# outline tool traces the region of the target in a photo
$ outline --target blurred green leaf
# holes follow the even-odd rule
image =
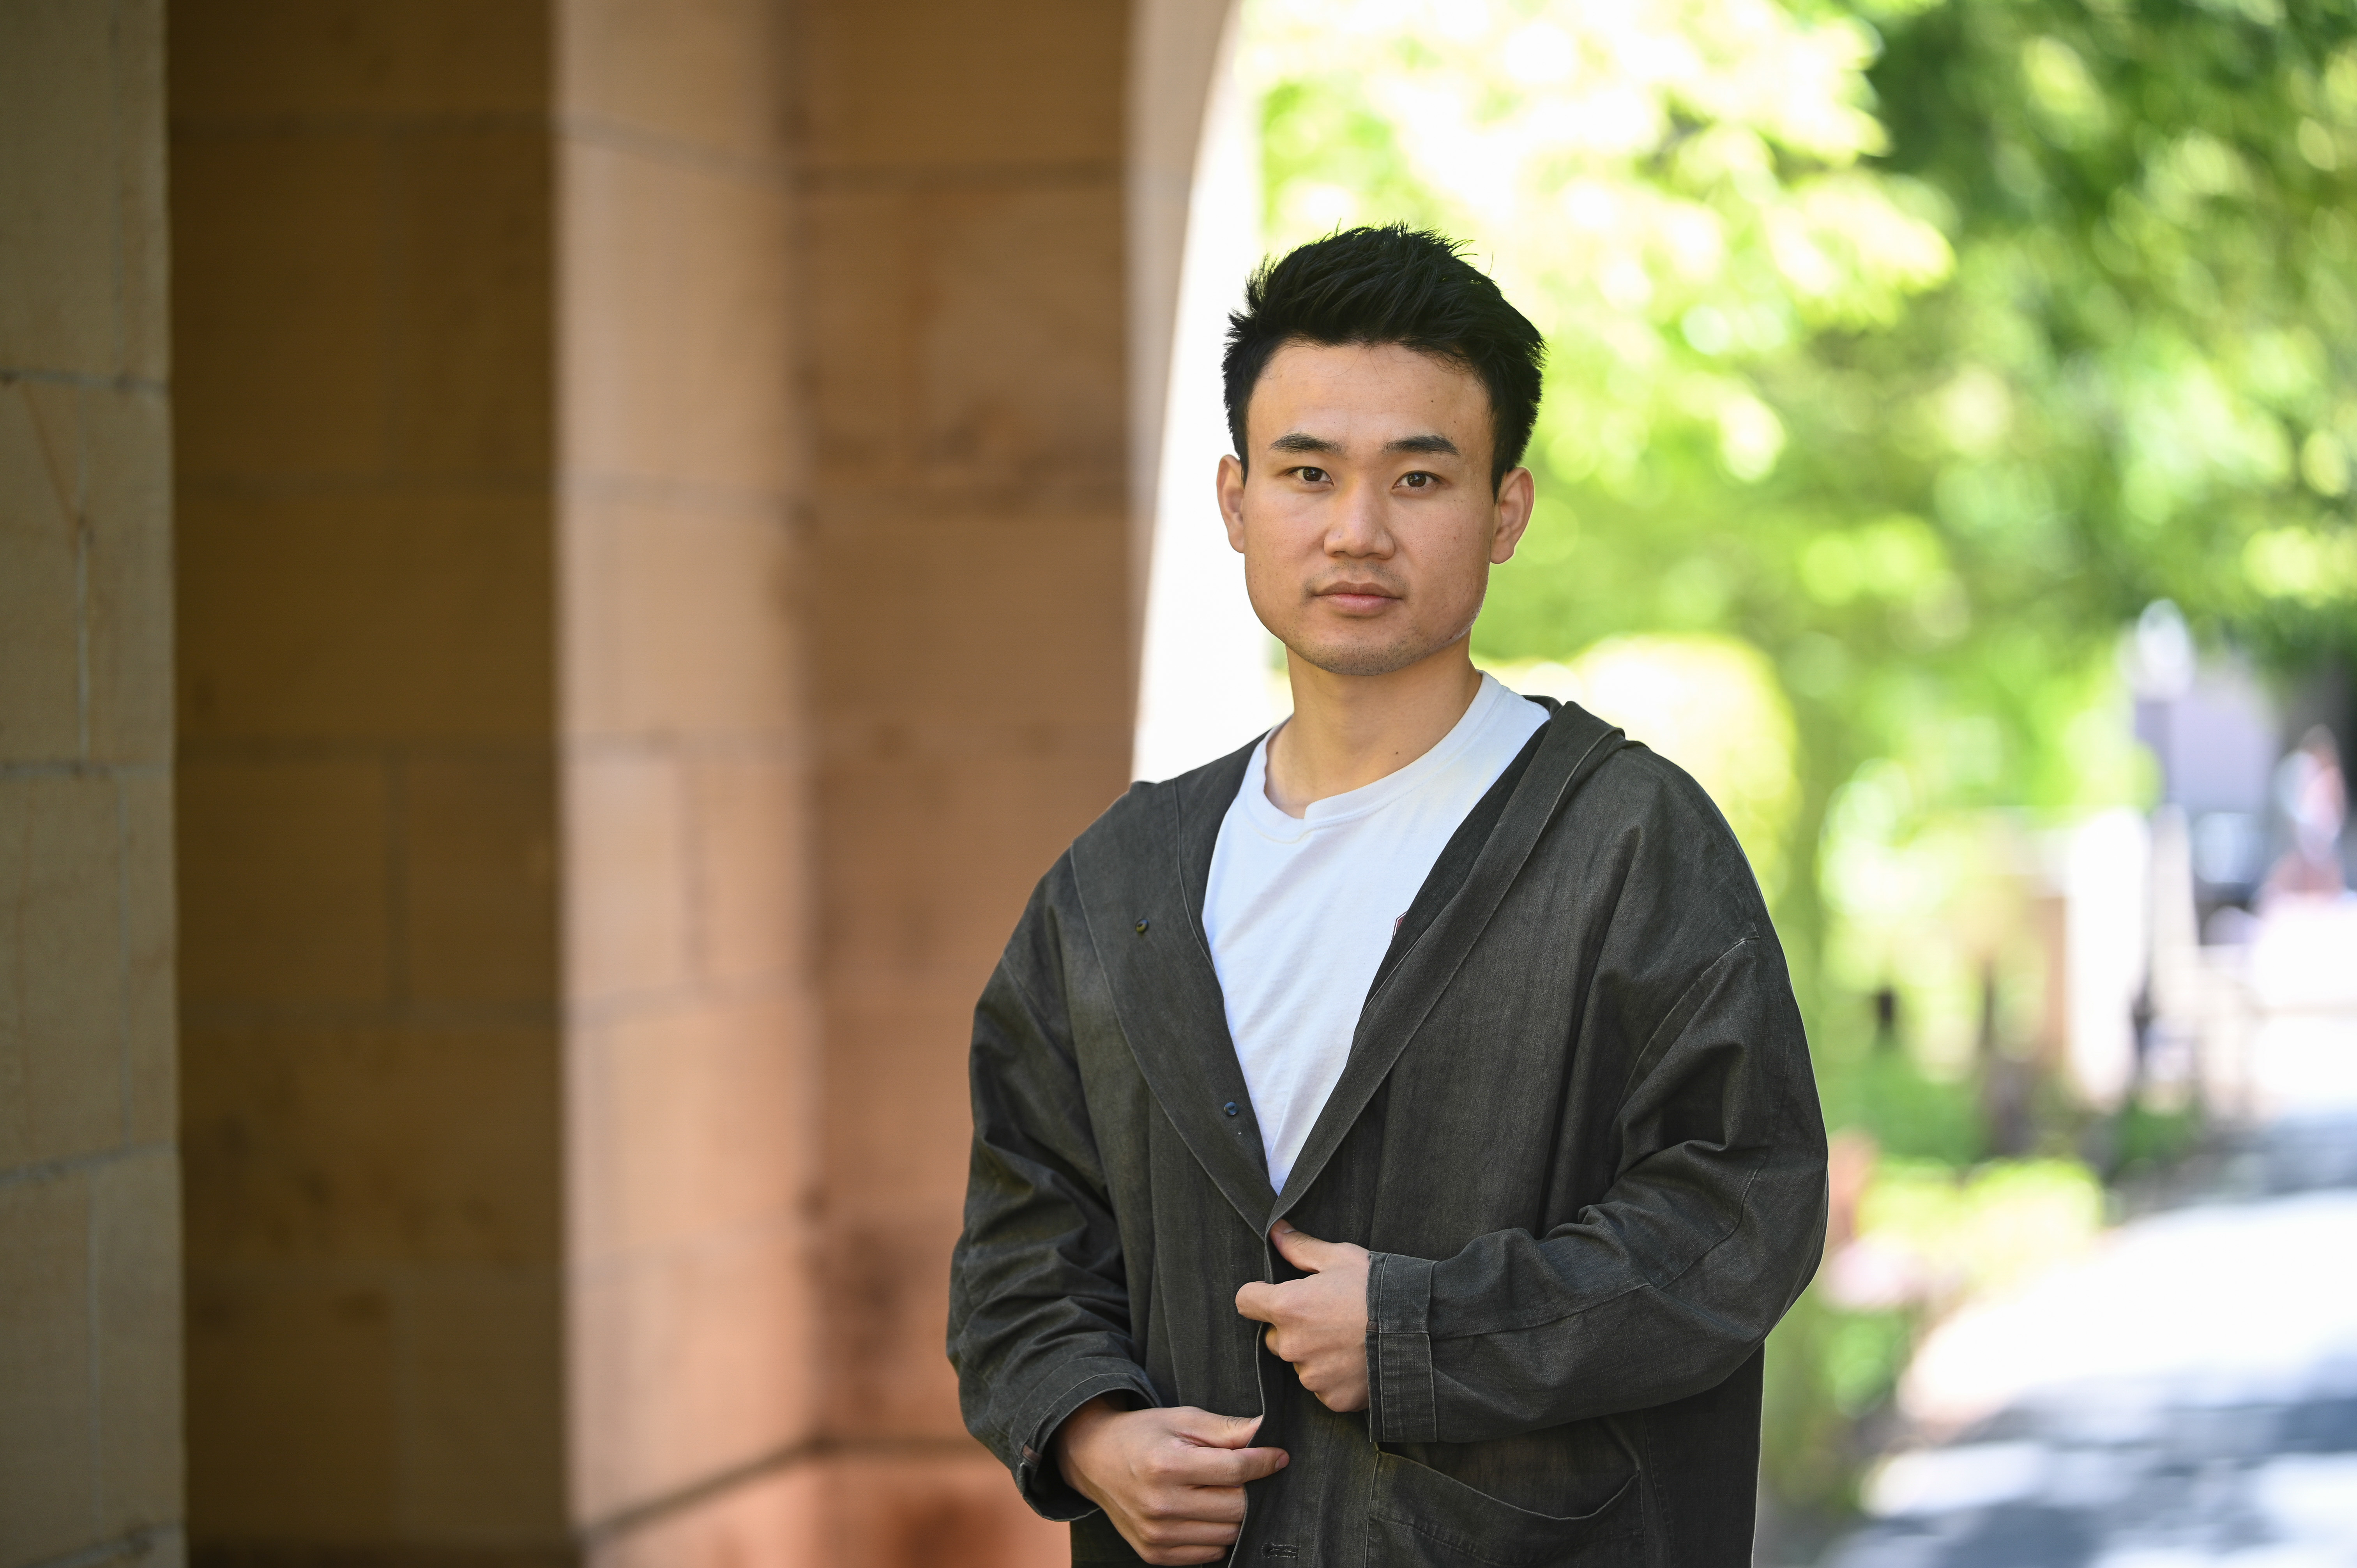
[[[2143,0],[1991,0],[1869,4],[1695,0],[1609,7],[1560,0],[1253,0],[1244,67],[1264,94],[1269,243],[1277,250],[1350,222],[1405,219],[1459,234],[1551,338],[1547,399],[1529,458],[1544,499],[1522,556],[1498,573],[1475,643],[1489,660],[1565,660],[1612,636],[1701,632],[1740,639],[1765,653],[1789,697],[1797,774],[1781,865],[1839,865],[1828,818],[1844,786],[1874,766],[1903,772],[1914,802],[1891,847],[1955,813],[2002,808],[2045,818],[2142,799],[2150,777],[2131,748],[2114,653],[2121,628],[2152,599],[2173,598],[2199,632],[2285,668],[2357,649],[2357,5],[2308,0],[2268,9]],[[1780,877],[1775,909],[1819,1028],[1873,977],[1820,972],[1841,914],[1809,876]]]

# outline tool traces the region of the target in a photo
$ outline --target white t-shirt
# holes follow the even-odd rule
[[[1233,1041],[1259,1123],[1272,1183],[1280,1192],[1344,1066],[1368,992],[1399,922],[1458,827],[1550,714],[1485,674],[1476,698],[1458,724],[1425,756],[1370,785],[1312,803],[1301,819],[1287,816],[1266,797],[1266,738],[1254,749],[1236,798],[1222,821],[1210,870],[1203,918]]]

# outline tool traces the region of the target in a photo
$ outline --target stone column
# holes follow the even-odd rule
[[[970,1123],[963,1065],[972,1006],[1035,882],[1068,841],[1127,785],[1130,714],[1123,158],[1129,8],[1091,0],[976,6],[913,0],[809,6],[799,51],[809,415],[813,700],[821,749],[818,958],[825,1016],[827,1423],[842,1451],[834,1484],[862,1562],[1060,1561],[1064,1543],[1015,1506],[1005,1474],[963,1435],[942,1346],[949,1250],[959,1229]]]
[[[181,1560],[179,1189],[175,1142],[170,641],[171,516],[161,6],[148,0],[0,6],[0,1565]]]
[[[559,206],[558,538],[563,678],[557,735],[565,814],[568,1421],[572,1511],[600,1563],[816,1563],[823,1501],[813,1480],[827,1362],[815,1324],[823,1104],[810,943],[815,898],[807,651],[809,607],[830,590],[813,577],[802,506],[809,474],[797,300],[808,279],[796,242],[789,8],[759,0],[651,5],[640,0],[567,0],[559,6],[554,122]]]
[[[533,0],[281,5],[260,0],[188,0],[170,15],[175,331],[180,377],[180,773],[192,1536],[199,1561],[298,1563],[360,1550],[375,1561],[557,1563],[572,1555],[565,1482],[563,1130],[553,462],[555,262],[548,9]]]

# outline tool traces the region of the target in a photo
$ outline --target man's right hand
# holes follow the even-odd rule
[[[1245,1509],[1244,1484],[1275,1473],[1289,1461],[1281,1448],[1248,1446],[1263,1418],[1223,1417],[1192,1407],[1121,1410],[1102,1395],[1077,1409],[1060,1426],[1050,1446],[1066,1482],[1103,1509],[1121,1534],[1150,1564],[1197,1564],[1219,1562],[1237,1537]]]

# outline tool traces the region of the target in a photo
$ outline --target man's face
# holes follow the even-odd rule
[[[1487,388],[1469,371],[1398,346],[1328,346],[1291,342],[1274,354],[1251,396],[1247,413],[1249,475],[1233,456],[1222,458],[1219,489],[1231,542],[1244,557],[1249,595],[1258,618],[1296,656],[1319,668],[1343,675],[1386,675],[1445,650],[1467,634],[1482,604],[1490,565],[1509,560],[1530,516],[1534,486],[1527,469],[1512,469],[1494,496],[1489,480],[1493,437]]]

